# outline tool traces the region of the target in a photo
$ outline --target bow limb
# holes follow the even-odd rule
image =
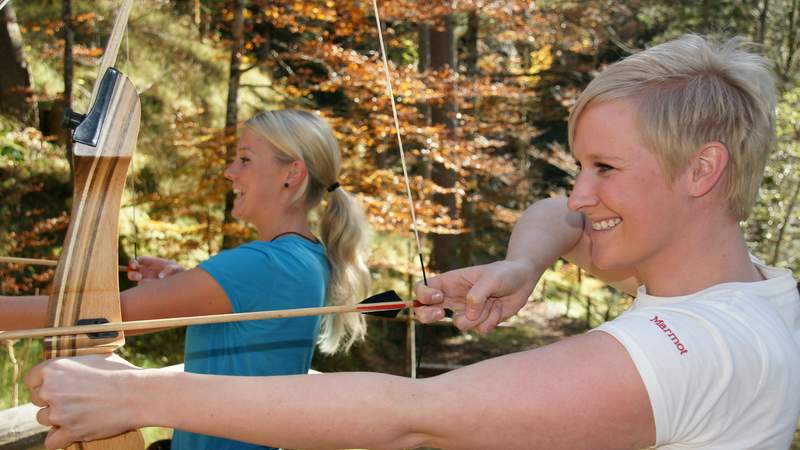
[[[137,90],[125,75],[112,68],[132,4],[132,0],[123,0],[101,64],[101,72],[93,90],[89,113],[85,117],[68,111],[70,124],[75,127],[73,131],[75,176],[71,217],[65,241],[57,267],[48,306],[48,326],[61,327],[88,323],[121,322],[121,314],[118,275],[118,218],[127,172],[137,140],[140,120],[140,105]],[[124,337],[121,331],[80,336],[52,336],[45,339],[45,358],[91,354],[109,354],[124,344]],[[110,439],[74,444],[68,449],[103,450],[142,450],[145,443],[137,430]]]

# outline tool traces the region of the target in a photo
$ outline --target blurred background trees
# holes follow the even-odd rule
[[[576,168],[566,144],[566,116],[577,95],[599,69],[633,52],[688,32],[722,36],[740,35],[757,43],[772,62],[779,88],[778,137],[756,210],[744,226],[753,252],[769,263],[800,272],[800,147],[800,86],[798,78],[800,4],[797,0],[700,1],[612,0],[562,1],[479,0],[443,1],[384,0],[379,3],[403,136],[427,262],[434,272],[503,258],[510,230],[522,210],[537,198],[568,193]],[[147,254],[171,258],[190,266],[225,248],[255,237],[254,231],[230,218],[230,187],[221,174],[235,147],[236,125],[260,110],[291,107],[319,110],[335,128],[345,157],[342,185],[364,202],[376,232],[372,262],[374,291],[393,287],[406,296],[421,274],[416,262],[390,102],[387,96],[372,5],[369,1],[296,0],[160,0],[136,2],[117,64],[136,84],[142,99],[142,128],[120,220],[122,258]],[[0,254],[57,259],[69,216],[71,170],[61,116],[66,105],[85,112],[99,57],[118,7],[118,1],[33,0],[6,5],[0,30],[0,57],[4,62],[0,82]],[[551,319],[566,330],[581,330],[617,315],[629,299],[561,262],[548,273],[532,297],[532,304],[545,304],[529,316]],[[386,355],[402,351],[402,332],[380,322],[371,326],[370,339],[351,355],[314,361],[321,369],[359,368],[403,372],[403,360]],[[156,365],[179,361],[181,330],[133,340],[127,355]],[[53,271],[34,266],[0,265],[0,288],[6,296],[46,290]],[[487,342],[504,351],[543,343],[529,332],[500,331]],[[438,329],[426,332],[429,347],[440,350],[448,339],[471,345],[476,340]],[[8,358],[0,351],[0,369],[7,381]],[[470,355],[446,353],[448,363]]]

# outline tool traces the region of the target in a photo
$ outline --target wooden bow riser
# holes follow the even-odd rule
[[[81,144],[75,146],[75,177],[72,213],[61,257],[55,275],[48,314],[49,327],[77,325],[82,320],[121,322],[121,312],[119,302],[118,259],[118,219],[127,172],[137,140],[140,118],[140,107],[137,92],[128,78],[123,76],[115,88],[111,109],[112,115],[106,123],[113,123],[118,126],[107,126],[101,132],[97,148]],[[124,336],[119,332],[116,337],[100,337],[74,336],[52,337],[45,339],[45,358],[91,354],[108,354],[124,344]]]
[[[136,145],[140,122],[140,105],[137,91],[128,78],[122,75],[114,87],[109,113],[100,132],[97,147],[76,143],[74,150],[75,180],[72,213],[63,249],[56,272],[48,309],[49,326],[77,325],[81,319],[101,320],[110,322],[121,321],[118,272],[118,219],[127,171]],[[98,338],[88,335],[45,338],[45,358],[93,354],[109,354],[124,344],[123,333],[114,333],[112,337]],[[137,429],[106,439],[72,444],[66,450],[143,450],[145,445],[141,434]]]

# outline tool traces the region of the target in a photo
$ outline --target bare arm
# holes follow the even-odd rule
[[[418,310],[421,322],[433,322],[445,315],[443,309],[454,310],[453,320],[456,326],[463,330],[474,329],[481,332],[488,332],[500,322],[517,313],[526,303],[540,277],[559,257],[564,257],[625,292],[634,293],[638,284],[632,270],[602,271],[591,264],[591,243],[589,235],[584,232],[584,218],[581,213],[570,211],[565,198],[551,198],[537,202],[526,210],[515,227],[510,240],[505,261],[450,271],[431,278],[428,286],[418,285],[416,289],[417,298],[427,306]]]
[[[36,296],[0,296],[0,330],[15,330],[22,329],[43,328],[47,326],[47,317],[48,297],[43,295]]]
[[[32,397],[37,404],[50,406],[38,414],[42,423],[61,427],[47,438],[51,449],[77,439],[92,439],[147,425],[161,425],[268,445],[295,448],[412,448],[426,445],[438,448],[615,449],[638,449],[654,443],[655,429],[647,393],[627,352],[613,337],[601,332],[593,332],[534,350],[489,360],[430,379],[414,380],[381,374],[355,373],[270,377],[228,377],[141,370],[108,371],[112,363],[94,358],[61,359],[41,365],[30,372],[25,382],[34,388]]]
[[[227,295],[222,288],[208,273],[201,269],[196,268],[182,272],[161,279],[154,279],[122,292],[121,297],[122,316],[124,321],[177,317],[184,317],[202,315],[223,314],[232,312],[232,307]],[[158,330],[143,330],[126,333],[130,335],[142,334]]]
[[[230,302],[221,286],[204,270],[196,268],[161,279],[154,279],[148,282],[122,292],[120,296],[123,321],[230,313],[232,310]],[[0,330],[11,330],[47,327],[48,296],[28,296],[10,297],[0,297]],[[126,333],[130,335],[141,334],[158,330],[143,330]]]
[[[634,295],[639,284],[633,269],[601,270],[591,263],[591,239],[585,231],[586,224],[582,213],[568,210],[566,198],[550,198],[538,202],[528,208],[515,226],[508,248],[506,260],[526,260],[533,268],[537,278],[561,256],[565,259],[587,271],[596,277],[624,292]]]

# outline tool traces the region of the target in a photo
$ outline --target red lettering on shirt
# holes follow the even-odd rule
[[[670,339],[673,343],[681,355],[688,354],[688,349],[684,345],[679,338],[663,319],[661,319],[655,314],[650,321],[660,328]]]

